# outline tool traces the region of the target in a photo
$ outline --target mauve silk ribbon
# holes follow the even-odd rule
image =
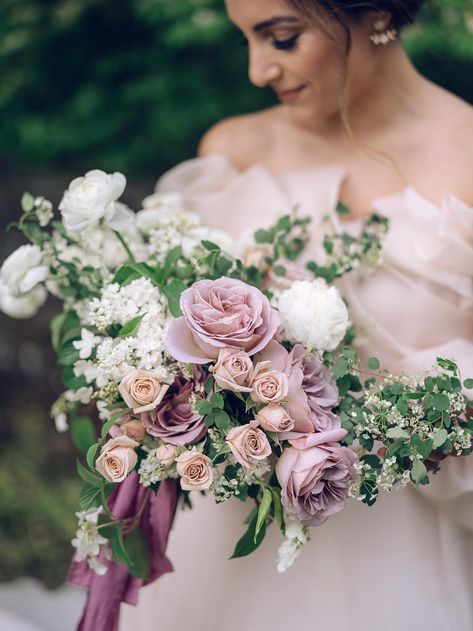
[[[124,564],[101,560],[109,566],[106,575],[99,576],[89,568],[86,561],[72,563],[68,577],[68,582],[87,588],[88,594],[87,602],[77,631],[118,631],[121,601],[136,606],[138,599],[138,593],[145,581],[132,577]],[[151,583],[165,573],[173,571],[172,565],[165,555],[168,537],[174,519],[178,496],[176,480],[167,480],[161,484],[157,494],[151,492],[142,516],[141,526],[149,542],[150,550],[150,574],[146,583]],[[118,486],[108,502],[111,512],[119,519],[135,516],[142,505],[147,490],[139,484],[139,477],[133,472],[125,481]]]

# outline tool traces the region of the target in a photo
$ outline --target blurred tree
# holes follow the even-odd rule
[[[203,131],[220,118],[241,112],[254,110],[273,102],[272,94],[251,87],[246,77],[246,52],[239,46],[240,36],[226,18],[222,0],[2,0],[0,7],[0,160],[10,164],[24,164],[34,167],[90,168],[91,164],[109,170],[118,169],[130,174],[157,174],[171,165],[191,156]],[[473,11],[470,0],[427,0],[422,20],[406,35],[408,46],[417,64],[426,75],[472,101]]]

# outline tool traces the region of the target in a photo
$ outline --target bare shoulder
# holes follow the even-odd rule
[[[430,125],[433,137],[428,144],[433,148],[432,157],[441,168],[438,180],[439,184],[444,180],[443,184],[446,188],[450,182],[453,189],[449,192],[455,193],[465,201],[473,205],[473,107],[453,94],[440,89],[436,103],[434,118]]]
[[[274,125],[275,114],[274,107],[254,113],[246,114],[229,118],[218,123],[205,133],[199,145],[198,155],[202,157],[212,154],[219,154],[225,156],[238,170],[243,170],[260,161],[271,149],[273,134],[272,129]]]

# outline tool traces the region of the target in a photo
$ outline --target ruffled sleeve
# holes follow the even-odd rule
[[[407,274],[414,288],[418,289],[418,300],[424,302],[423,310],[424,318],[419,322],[412,321],[412,330],[418,329],[419,344],[411,343],[405,347],[396,367],[412,374],[427,369],[434,364],[437,357],[453,358],[458,364],[463,379],[473,377],[473,208],[453,196],[448,197],[439,208],[409,188],[404,194],[402,206],[395,197],[379,204],[377,208],[391,218],[391,228],[385,247],[385,264],[395,274]],[[432,478],[431,484],[421,489],[422,494],[436,504],[442,512],[462,527],[473,530],[473,455],[459,458],[451,457],[442,463],[440,473]],[[424,338],[423,331],[430,331]]]
[[[216,154],[187,161],[175,167],[161,177],[156,186],[156,193],[179,193],[182,199],[183,207],[200,215],[204,224],[215,229],[230,233],[235,239],[257,229],[269,227],[281,216],[298,207],[301,213],[312,217],[315,223],[323,216],[331,212],[337,203],[341,184],[346,171],[336,166],[278,175],[274,175],[261,165],[255,165],[243,171],[238,171],[225,157]]]

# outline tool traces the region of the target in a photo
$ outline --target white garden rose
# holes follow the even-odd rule
[[[85,176],[74,179],[65,192],[59,206],[63,219],[63,223],[68,233],[77,234],[96,226],[103,218],[112,229],[121,230],[124,223],[128,219],[122,205],[115,203],[123,193],[126,185],[126,177],[120,173],[108,174],[100,170],[91,170]]]
[[[4,262],[0,270],[0,309],[9,316],[15,318],[27,318],[32,317],[46,300],[47,292],[41,283],[46,280],[49,272],[48,267],[42,264],[42,251],[37,245],[24,245],[12,253]]]
[[[286,336],[290,341],[301,343],[310,348],[326,351],[332,351],[339,345],[346,333],[349,323],[349,316],[347,308],[335,286],[328,286],[322,278],[311,281],[295,281],[290,288],[281,294],[278,301],[278,309],[284,325]]]

